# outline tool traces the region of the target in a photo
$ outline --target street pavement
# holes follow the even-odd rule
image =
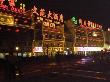
[[[25,70],[24,72],[24,76],[22,80],[24,81],[28,79],[26,78],[31,78],[27,81],[32,82],[34,82],[34,80],[38,82],[82,82],[86,81],[93,82],[103,82],[108,81],[110,80],[109,77],[109,73],[108,75],[105,71],[104,73],[104,70],[100,71],[98,71],[99,67],[98,69],[96,65],[96,67],[93,65],[91,66],[91,65],[82,65],[76,64],[72,62],[66,62],[58,63],[52,62],[54,63],[43,64],[37,65],[33,65],[29,67],[29,66],[23,68],[23,70]],[[93,67],[97,68],[95,70],[94,72],[94,68],[92,69],[91,67],[93,66]],[[26,71],[25,68],[29,68],[31,69],[26,69]],[[88,67],[89,66],[90,66],[90,68]]]
[[[58,63],[54,62],[48,63],[43,63],[39,64],[35,63],[30,65],[26,65],[21,68],[22,69],[21,71],[23,72],[23,76],[20,78],[15,78],[17,79],[13,81],[16,82],[108,82],[110,80],[109,75],[110,77],[109,70],[110,66],[107,64],[97,64],[93,62],[94,63],[86,64],[82,64],[76,63],[72,61],[67,62],[66,60],[66,62],[62,62]],[[3,81],[1,78],[1,82]],[[2,70],[1,73],[2,75]]]

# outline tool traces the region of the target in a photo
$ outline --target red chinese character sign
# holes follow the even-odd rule
[[[44,9],[40,9],[40,14],[38,14],[42,17],[43,17],[47,16],[45,14],[45,10]]]
[[[49,10],[47,18],[53,19],[52,14],[51,10],[50,12]]]
[[[87,20],[79,19],[79,23],[80,27],[83,27],[93,29],[98,28],[102,28],[102,26],[98,24]]]
[[[11,6],[15,6],[15,0],[9,0],[9,5]]]
[[[0,4],[4,4],[2,3],[6,0],[0,0]]]
[[[54,12],[48,11],[46,11],[46,10],[42,8],[40,10],[36,9],[38,8],[34,6],[32,10],[33,12],[34,13],[41,17],[44,17],[49,19],[58,21],[63,23],[64,22],[63,18],[63,14],[58,14]]]
[[[62,22],[64,22],[63,18],[63,14],[58,14],[54,12],[48,11],[46,11],[46,10],[42,8],[38,10],[36,6],[35,6],[30,10],[34,11],[32,12],[38,15],[38,16],[43,17],[57,21],[64,23]],[[25,4],[21,3],[20,4],[20,8],[16,8],[15,2],[18,0],[8,0],[9,6],[8,6],[3,3],[5,0],[0,0],[0,8],[2,8],[4,10],[12,10],[10,11],[22,14],[26,13],[25,10]]]
[[[31,15],[30,20],[33,16],[35,19],[36,24],[39,22],[43,22],[41,23],[45,22],[47,23],[43,25],[46,25],[48,23],[50,24],[47,26],[55,28],[55,26],[61,25],[59,26],[63,25],[64,20],[63,19],[63,14],[59,14],[51,11],[48,11],[42,8],[38,9],[36,6],[32,6],[34,7],[30,10],[27,10],[32,12],[28,15]],[[7,1],[5,0],[0,0],[0,9],[4,10],[2,11],[6,10],[6,11],[10,10],[12,12],[19,14],[24,14],[24,15],[28,14],[25,8],[25,4],[21,3],[19,4],[19,8],[17,8],[15,2],[18,0],[8,0],[9,6],[6,5],[4,1]],[[25,21],[24,21],[25,23],[27,22]],[[36,17],[38,18],[35,18]]]
[[[61,13],[59,20],[61,22],[63,22],[63,15]]]
[[[25,13],[25,4],[23,4],[22,3],[20,4],[20,8],[18,8],[16,7],[15,2],[17,2],[17,0],[8,0],[9,6],[5,5],[4,2],[5,2],[5,0],[0,0],[0,9],[3,9],[3,10],[11,10],[12,12],[19,13],[19,14],[24,14]],[[21,4],[22,4],[22,5]]]
[[[37,14],[38,15],[39,15],[37,10],[39,10],[34,6],[33,10],[32,8],[33,13]]]
[[[53,15],[54,17],[53,18],[58,21],[59,17],[58,19],[58,14],[54,13]]]

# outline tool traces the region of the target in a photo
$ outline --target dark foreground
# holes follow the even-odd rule
[[[70,75],[66,76],[68,75],[53,74],[45,74],[47,75],[37,76],[33,76],[28,78],[24,78],[20,80],[14,81],[15,82],[109,82],[109,80],[103,80],[90,78],[84,77],[86,78],[82,77],[81,77]]]
[[[0,82],[4,82],[5,80],[8,82],[106,82],[110,82],[110,61],[108,60],[102,60],[101,58],[101,62],[99,59],[98,61],[98,58],[93,61],[95,62],[92,62],[93,56],[91,60],[91,56],[89,59],[90,59],[89,61],[87,57],[86,56],[87,61],[85,61],[84,57],[80,57],[71,59],[73,58],[71,57],[66,60],[63,60],[61,61],[62,58],[60,57],[61,58],[57,57],[60,58],[56,61],[43,62],[39,61],[41,62],[36,61],[34,62],[35,61],[32,62],[33,59],[29,61],[29,60],[27,61],[26,59],[26,63],[19,63],[20,68],[22,72],[22,76],[20,75],[21,76],[16,76],[16,78],[12,79],[11,79],[8,81],[7,80],[8,79],[3,79],[4,75],[3,71],[1,69],[0,74]],[[24,58],[23,61],[21,62],[24,62]],[[28,63],[31,62],[33,63]],[[83,58],[83,60],[81,59]],[[24,64],[22,65],[20,64]]]

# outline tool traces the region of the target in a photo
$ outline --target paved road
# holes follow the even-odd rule
[[[67,81],[67,80],[74,81],[74,80],[78,82],[80,81],[78,80],[86,81],[88,79],[92,82],[101,81],[101,82],[109,80],[109,75],[107,73],[103,72],[103,69],[102,71],[98,71],[98,70],[96,67],[97,71],[95,69],[95,71],[90,68],[92,67],[85,68],[88,66],[86,65],[82,65],[76,64],[71,62],[59,63],[58,64],[53,62],[53,63],[46,64],[34,65],[30,66],[32,67],[27,66],[26,68],[30,68],[28,69],[23,68],[24,71],[25,69],[24,74],[24,78],[26,78],[22,80],[28,80],[26,79],[27,77],[32,79],[29,80],[39,80],[38,82],[40,82],[40,80],[44,81],[42,80],[47,80],[51,82],[51,81],[55,81],[59,82],[57,81],[61,82],[61,81],[58,80],[62,80],[62,82],[68,82]],[[38,79],[41,78],[43,79]]]
[[[16,82],[37,82],[35,81],[40,82],[85,82],[83,81],[90,82],[104,82],[110,80],[109,78],[109,74],[108,71],[110,70],[107,70],[103,71],[105,70],[101,68],[105,67],[103,68],[108,69],[110,66],[109,66],[105,64],[97,65],[92,63],[90,64],[78,64],[74,62],[70,61],[72,62],[68,62],[56,63],[55,62],[42,64],[24,65],[26,66],[22,67],[23,75],[23,76],[22,80],[20,77],[20,79],[18,78]]]

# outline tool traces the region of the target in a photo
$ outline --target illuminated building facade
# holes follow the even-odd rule
[[[39,40],[40,39],[36,39],[38,36],[36,35],[35,34],[35,43],[33,52],[37,54],[42,54],[46,55],[53,56],[58,52],[63,52],[64,48],[64,29],[63,16],[62,14],[58,14],[54,12],[48,11],[48,13],[46,13],[44,9],[39,9],[41,10],[36,11],[37,7],[36,9],[35,5],[33,9],[34,13],[34,17],[37,19],[34,19],[35,24],[36,23],[34,31],[35,29],[37,33],[38,29],[42,32],[40,32],[42,38]],[[42,47],[42,51],[43,49],[42,53],[38,53],[35,48],[39,48],[37,47]]]
[[[32,48],[33,34],[34,36],[33,31],[30,27],[31,27],[31,18],[26,16],[24,13],[25,13],[25,4],[20,3],[22,4],[18,5],[20,6],[18,7],[15,6],[17,2],[17,0],[9,0],[11,1],[0,0],[0,56],[1,54],[5,55],[9,55],[9,52],[13,53],[13,55],[24,56],[29,55],[27,56],[31,56],[32,55],[31,51],[32,53]]]
[[[110,35],[109,37],[110,33],[110,28],[106,29],[108,30],[104,30],[104,36],[105,40],[104,49],[109,50],[110,50]]]
[[[4,0],[3,1],[1,0],[0,3],[0,38],[1,36],[0,44],[1,44],[0,48],[0,52],[3,52],[8,53],[9,51],[15,53],[17,52],[17,54],[22,55],[21,52],[25,55],[28,54],[32,54],[32,51],[36,55],[42,54],[43,55],[53,55],[57,53],[55,52],[62,52],[64,49],[64,29],[63,16],[62,14],[58,14],[54,12],[48,11],[42,8],[41,9],[37,9],[37,7],[35,6],[30,10],[26,11],[25,8],[25,4],[20,3],[20,4],[19,8],[16,8],[15,4],[17,0],[8,1],[9,6],[5,5]]]
[[[44,54],[52,55],[53,53],[53,55],[57,53],[55,52],[63,52],[64,48],[64,26],[59,24],[58,25],[57,27],[56,24],[51,27],[50,26],[46,26],[44,23],[42,26],[42,28],[43,34],[42,32],[43,36],[43,44],[42,42],[44,50]],[[49,22],[48,20],[47,24]]]
[[[92,51],[101,51],[103,49],[104,45],[104,36],[102,28],[102,26],[98,24],[94,23],[93,22],[81,19],[76,19],[78,18],[74,17],[69,21],[73,22],[73,26],[72,24],[70,29],[73,28],[75,29],[73,30],[72,30],[74,34],[73,35],[74,39],[73,44],[74,49],[72,50],[75,52],[82,52],[80,53],[84,52],[84,54],[87,50],[87,52]]]

